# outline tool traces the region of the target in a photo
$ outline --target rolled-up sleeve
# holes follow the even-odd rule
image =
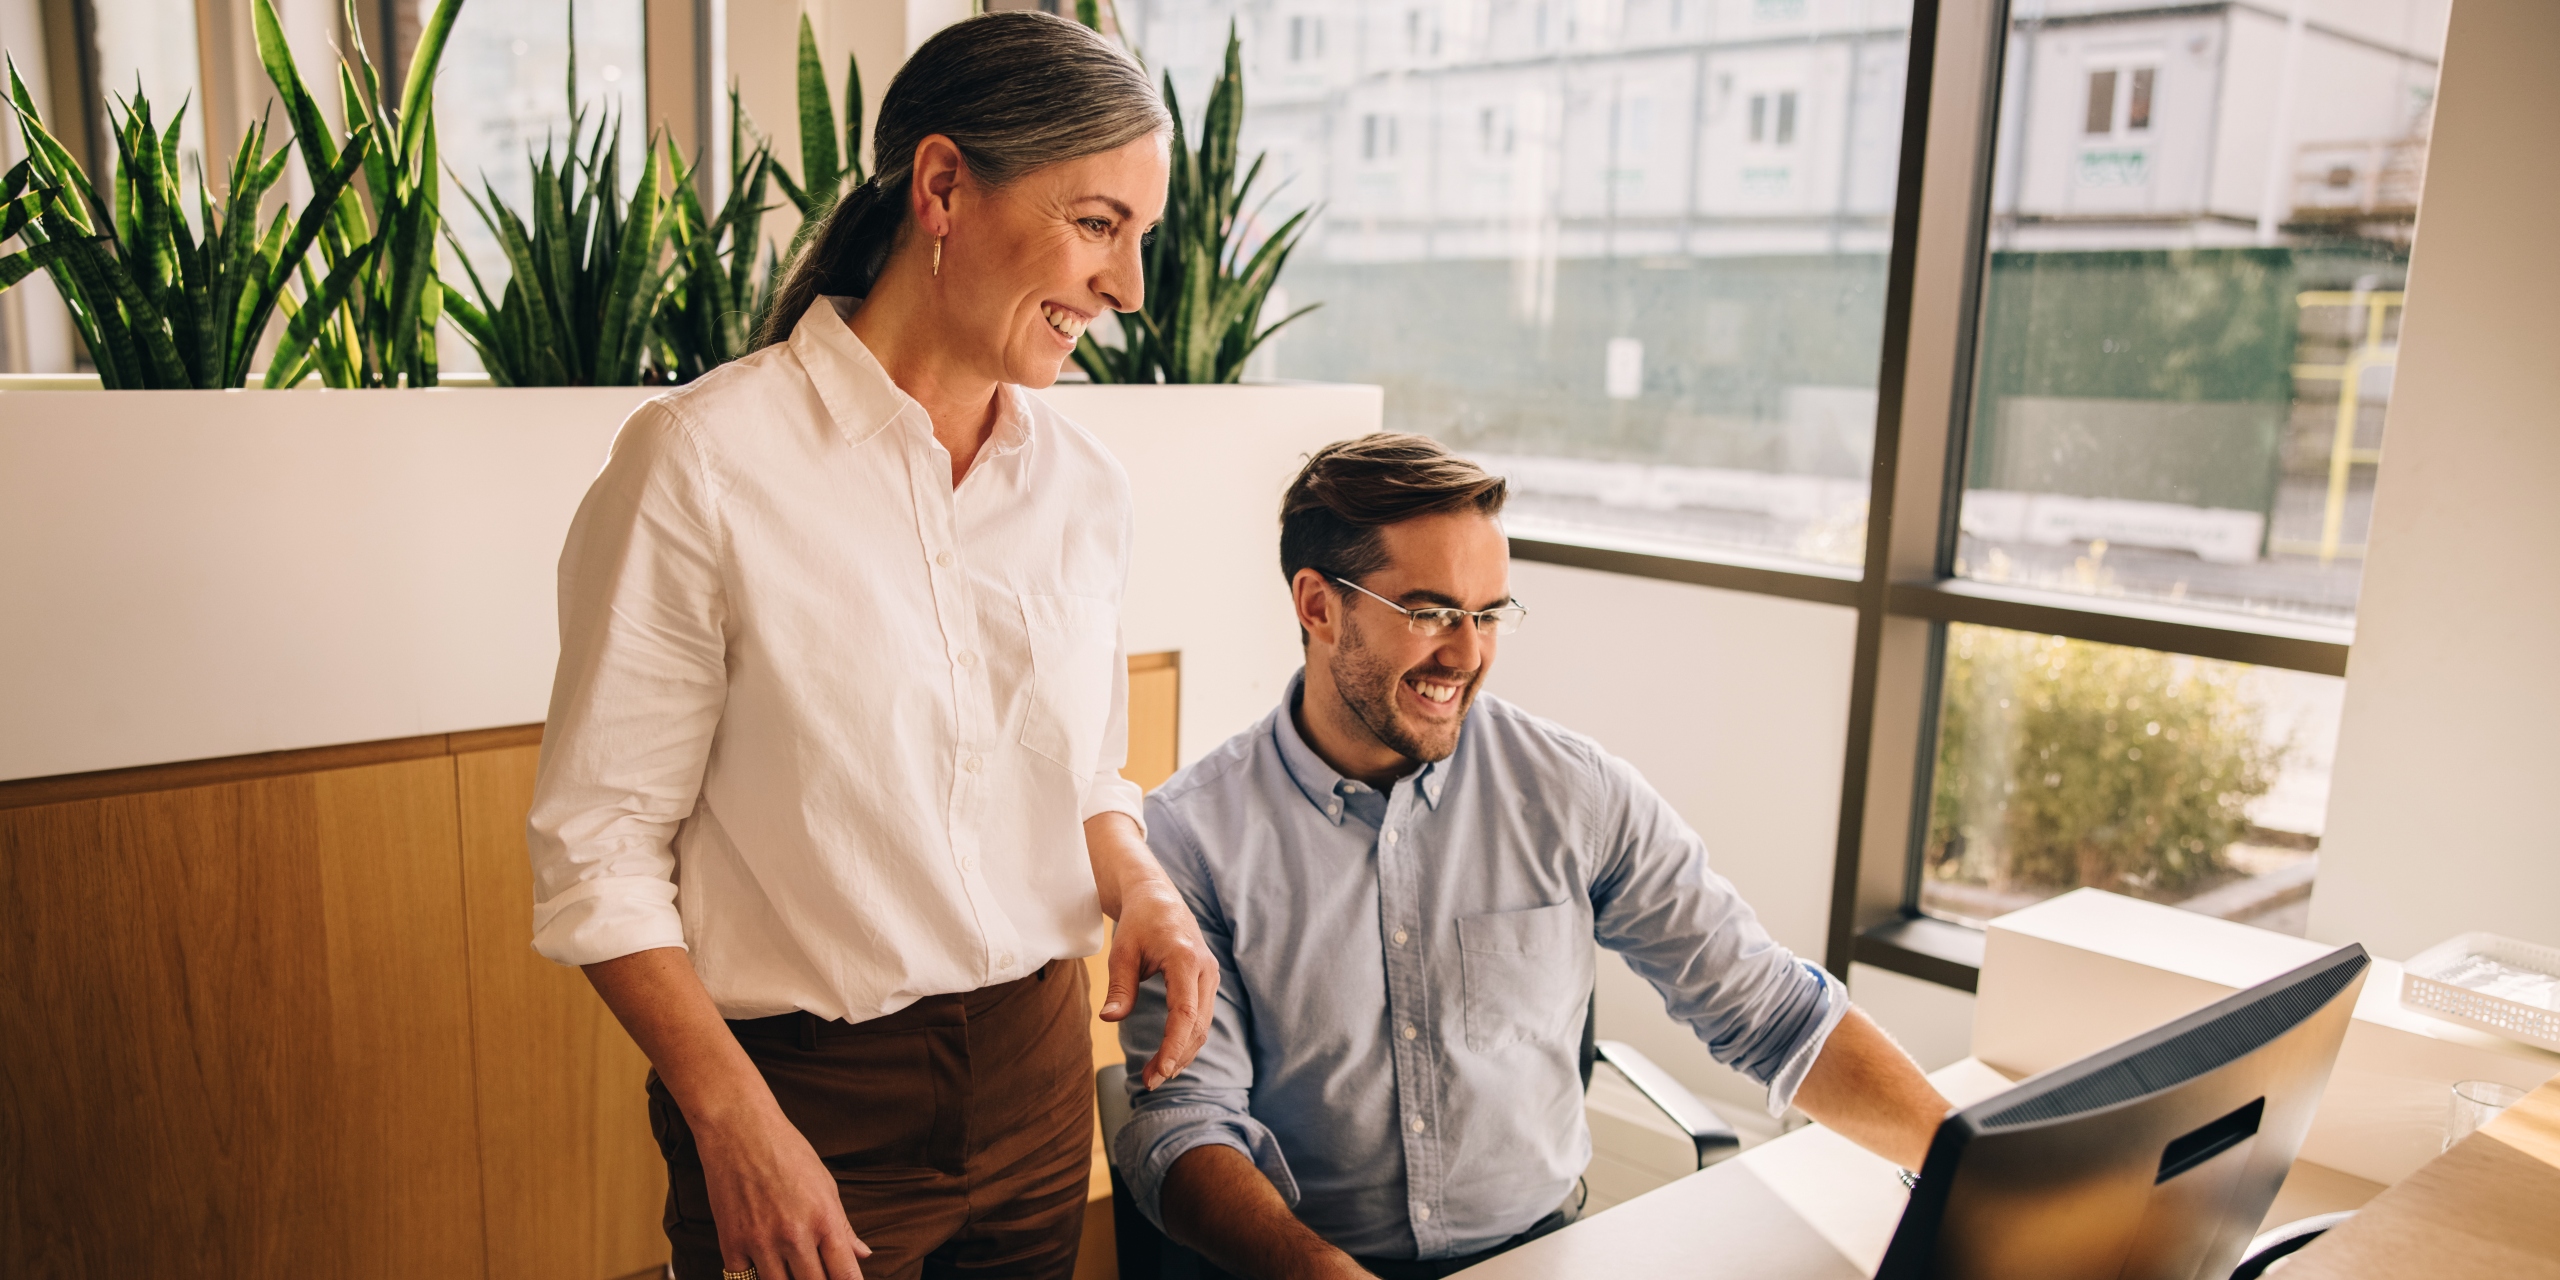
[[[1768,1087],[1767,1108],[1772,1116],[1784,1113],[1828,1036],[1849,1008],[1845,986],[1818,966],[1802,960],[1772,939],[1731,883],[1710,869],[1704,843],[1629,764],[1597,752],[1591,777],[1592,846],[1601,852],[1602,866],[1593,889],[1596,934],[1601,944],[1615,950],[1663,996],[1669,1014],[1689,1025],[1717,1060]]]
[[[1150,800],[1149,843],[1199,921],[1204,941],[1219,961],[1221,972],[1213,1022],[1205,1045],[1182,1073],[1151,1091],[1144,1090],[1140,1072],[1162,1041],[1169,1013],[1161,975],[1142,983],[1131,1015],[1121,1024],[1121,1044],[1127,1057],[1132,1114],[1113,1142],[1111,1159],[1145,1217],[1162,1227],[1161,1196],[1166,1175],[1183,1155],[1205,1145],[1224,1145],[1242,1152],[1257,1165],[1289,1206],[1297,1205],[1300,1193],[1274,1134],[1248,1111],[1254,1072],[1248,1041],[1251,1013],[1247,991],[1233,959],[1232,938],[1188,829],[1162,805]]]
[[[618,433],[609,458],[575,515],[558,567],[560,653],[527,833],[534,880],[534,946],[541,955],[570,966],[596,963],[648,949],[686,945],[676,901],[675,832],[693,809],[726,695],[724,608],[715,502],[700,450],[684,419],[661,399],[641,405]]]

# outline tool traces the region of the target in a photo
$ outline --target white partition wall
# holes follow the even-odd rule
[[[0,708],[0,781],[528,723],[544,718],[556,655],[555,564],[569,522],[622,420],[654,389],[0,393]],[[1307,451],[1378,426],[1377,388],[1293,384],[1267,387],[1059,388],[1053,398],[1121,457],[1132,475],[1139,525],[1125,620],[1132,651],[1179,650],[1184,668],[1181,746],[1190,759],[1268,710],[1299,660],[1275,560],[1278,497]]]
[[[2560,312],[2560,244],[2550,212],[2560,205],[2560,173],[2549,137],[2525,123],[2560,119],[2560,6],[2516,0],[2465,0],[2453,8],[2390,418],[2390,455],[2378,492],[2311,924],[2312,934],[2404,958],[2463,930],[2484,929],[2560,945],[2560,836],[2551,799],[2560,788],[2560,612]]]

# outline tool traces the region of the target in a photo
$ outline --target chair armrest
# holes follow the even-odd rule
[[[1658,1110],[1688,1135],[1695,1146],[1698,1168],[1705,1168],[1740,1151],[1740,1138],[1733,1128],[1682,1084],[1635,1048],[1621,1041],[1603,1040],[1597,1041],[1598,1057],[1612,1066]]]
[[[1117,1135],[1132,1116],[1132,1107],[1125,1085],[1127,1071],[1125,1063],[1113,1063],[1097,1069],[1095,1086],[1100,1128],[1106,1162],[1113,1161]]]

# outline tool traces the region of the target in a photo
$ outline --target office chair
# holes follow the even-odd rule
[[[1596,1038],[1596,991],[1587,1006],[1579,1050],[1581,1082],[1587,1093],[1596,1063],[1605,1061],[1693,1142],[1697,1168],[1703,1169],[1739,1152],[1740,1138],[1725,1121],[1649,1058],[1623,1042]],[[1120,1280],[1199,1280],[1217,1274],[1196,1253],[1169,1239],[1137,1209],[1115,1161],[1110,1168],[1114,1232]],[[1117,1135],[1130,1116],[1125,1063],[1113,1063],[1097,1070],[1096,1087],[1106,1159],[1111,1158]]]

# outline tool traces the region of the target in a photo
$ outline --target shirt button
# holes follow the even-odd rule
[[[982,758],[976,755],[971,755],[964,760],[963,767],[965,771],[973,774],[979,771],[982,765]]]
[[[961,667],[966,668],[973,666],[977,660],[973,652],[963,651],[957,655],[956,660]]]
[[[974,871],[977,864],[973,855],[963,855],[960,859],[960,866],[965,871]]]
[[[1408,1041],[1418,1037],[1418,1028],[1412,1024],[1407,1024],[1402,1029],[1401,1033]]]
[[[1425,1120],[1417,1117],[1409,1121],[1409,1126],[1412,1131],[1417,1134],[1425,1132],[1427,1127]]]
[[[1385,833],[1385,840],[1388,845],[1395,845],[1398,841],[1398,834],[1395,830],[1390,830]]]
[[[1400,928],[1393,931],[1391,936],[1394,944],[1398,946],[1404,945],[1407,941],[1408,935],[1406,930]]]
[[[1426,1221],[1431,1217],[1431,1209],[1427,1206],[1421,1206],[1416,1209],[1416,1219]]]
[[[953,558],[950,552],[944,550],[935,556],[934,561],[937,566],[947,568],[952,564]]]
[[[996,966],[1000,968],[1009,967],[1014,963],[1014,957],[1010,952],[998,954],[995,958]]]

